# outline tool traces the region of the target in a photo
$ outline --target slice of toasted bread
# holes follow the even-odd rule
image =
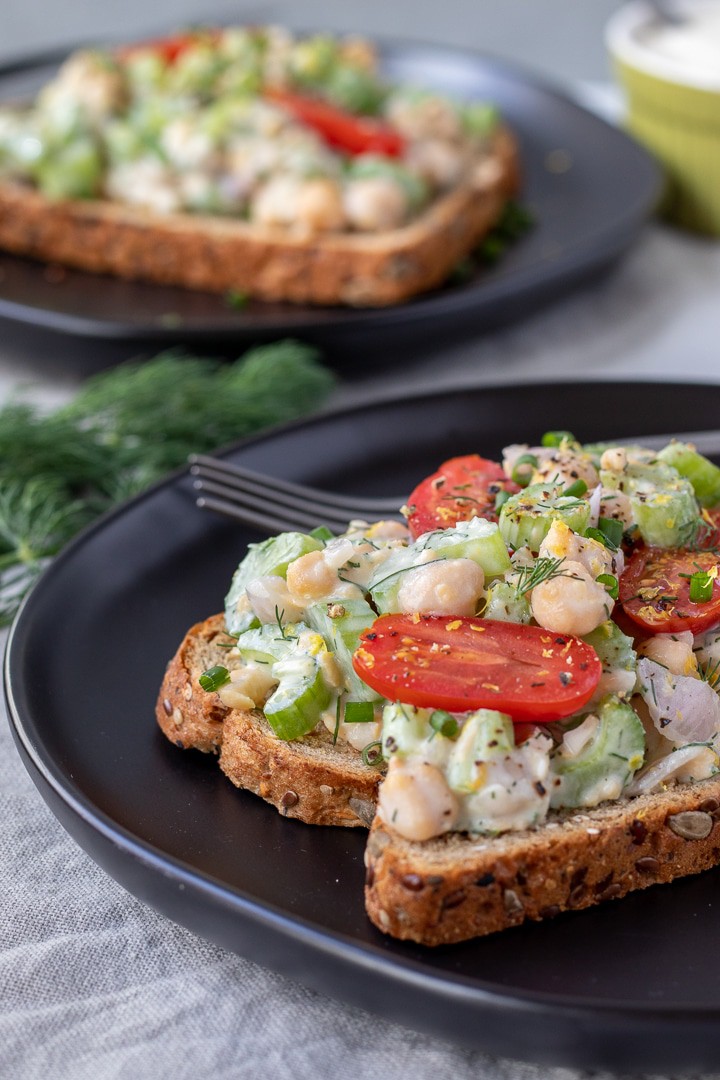
[[[204,691],[198,684],[199,675],[210,667],[227,663],[227,646],[233,642],[225,630],[224,616],[219,613],[191,627],[166,670],[156,706],[156,719],[163,732],[176,746],[220,755],[220,768],[236,787],[255,792],[285,815],[313,824],[368,827],[374,814],[381,771],[363,763],[361,754],[343,742],[334,743],[332,734],[322,726],[302,739],[287,742],[278,738],[260,711],[242,711],[225,707],[217,694]]]
[[[458,942],[533,920],[549,919],[565,911],[585,908],[648,886],[702,871],[720,863],[720,777],[678,786],[659,794],[650,794],[593,809],[555,814],[539,829],[490,838],[453,833],[422,843],[406,841],[377,816],[370,832],[366,854],[366,907],[371,920],[385,933],[431,946]]]
[[[473,174],[461,185],[433,201],[419,217],[400,229],[375,234],[331,233],[310,237],[230,219],[192,214],[163,215],[106,200],[52,201],[27,185],[7,180],[0,183],[0,247],[10,252],[122,278],[216,292],[236,290],[263,300],[311,304],[377,306],[394,304],[441,284],[458,262],[475,247],[499,217],[508,198],[517,191],[519,172],[516,141],[507,129],[500,128],[495,135],[489,156],[481,161]]]

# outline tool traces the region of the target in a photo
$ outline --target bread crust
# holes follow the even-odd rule
[[[222,613],[191,626],[167,668],[156,704],[156,719],[162,731],[175,746],[219,755],[219,767],[235,786],[255,793],[277,808],[281,814],[312,824],[367,828],[373,820],[382,770],[364,765],[360,753],[344,743],[334,744],[331,733],[322,727],[299,740],[287,742],[278,738],[260,711],[243,711],[225,707],[216,694],[203,691],[198,684],[198,676],[209,667],[225,662],[224,645],[231,644]]]
[[[433,946],[458,942],[521,924],[527,920],[542,920],[621,897],[634,890],[703,871],[720,863],[720,778],[715,778],[591,809],[555,814],[538,830],[506,834],[496,838],[450,834],[422,844],[405,841],[378,817],[371,828],[366,854],[366,909],[373,923],[391,936]]]
[[[263,300],[310,304],[378,306],[396,304],[440,284],[497,221],[508,198],[517,192],[520,180],[516,140],[508,130],[500,127],[493,138],[490,157],[481,162],[473,177],[433,202],[420,217],[402,228],[374,235],[349,233],[327,234],[311,238],[226,218],[186,214],[161,215],[108,200],[52,201],[25,184],[9,181],[0,182],[0,247],[13,253],[122,278],[220,293],[233,289]]]

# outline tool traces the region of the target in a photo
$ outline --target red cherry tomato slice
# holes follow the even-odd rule
[[[370,118],[356,116],[325,101],[279,88],[267,88],[264,95],[284,108],[303,123],[317,131],[327,143],[353,155],[372,153],[398,158],[404,151],[404,141],[398,132],[388,125]]]
[[[389,699],[417,706],[459,712],[488,708],[508,713],[517,721],[546,722],[575,714],[591,697],[600,680],[602,665],[594,649],[579,638],[551,632],[539,627],[465,617],[393,614],[381,616],[360,637],[360,644],[353,657],[354,670],[373,689]]]
[[[720,558],[714,551],[694,551],[647,547],[639,549],[633,554],[621,578],[619,586],[619,600],[625,613],[635,624],[651,634],[690,631],[695,635],[720,623],[720,582],[714,580],[711,599],[703,604],[690,601],[690,576],[699,570],[707,572],[714,567],[720,567]]]
[[[187,50],[202,41],[216,42],[222,33],[218,30],[206,30],[201,32],[177,34],[166,38],[154,39],[130,45],[119,49],[117,55],[122,59],[126,59],[140,52],[152,52],[159,56],[168,64],[173,64]]]
[[[452,527],[459,521],[468,520],[476,516],[496,521],[495,500],[499,491],[503,490],[512,494],[520,491],[520,487],[506,476],[500,464],[476,455],[469,455],[451,459],[442,464],[438,470],[419,484],[411,494],[408,500],[409,509],[408,526],[414,539],[428,531]]]

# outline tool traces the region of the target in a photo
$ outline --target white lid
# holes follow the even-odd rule
[[[610,19],[606,28],[606,43],[609,50],[616,58],[633,67],[663,80],[710,91],[720,91],[720,0],[672,0],[668,5],[669,9],[681,17],[677,23],[663,22],[658,16],[652,4],[641,0],[634,0],[618,10]]]

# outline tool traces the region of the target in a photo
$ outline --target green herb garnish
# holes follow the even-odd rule
[[[691,602],[700,604],[709,602],[713,596],[713,588],[716,575],[710,572],[700,570],[690,575],[689,598]]]
[[[515,588],[517,596],[520,597],[533,590],[537,585],[561,576],[571,576],[561,569],[564,559],[560,558],[540,557],[533,565],[520,568],[518,572],[518,578]]]
[[[13,403],[0,409],[0,622],[7,623],[44,567],[80,529],[109,508],[140,491],[185,463],[190,453],[205,453],[271,424],[280,423],[316,409],[331,389],[334,377],[318,363],[317,350],[290,340],[249,350],[238,362],[230,363],[170,351],[144,362],[125,364],[90,378],[70,404],[48,415],[33,405]]]
[[[544,434],[541,439],[541,446],[548,448],[558,448],[565,444],[576,444],[575,436],[571,432],[559,430],[560,431],[549,431]]]
[[[361,757],[364,764],[371,767],[378,767],[383,763],[382,744],[380,739],[367,745],[361,752]]]
[[[214,692],[230,681],[230,675],[228,669],[221,665],[215,665],[200,675],[198,680],[201,687],[208,692]]]
[[[344,723],[369,723],[374,721],[374,708],[372,702],[349,701],[345,704],[344,715]]]
[[[605,587],[611,599],[616,600],[618,599],[619,591],[619,583],[617,577],[611,574],[600,574],[596,580]]]
[[[448,738],[455,738],[459,729],[458,721],[448,712],[444,710],[436,710],[430,715],[429,722],[433,732]]]

